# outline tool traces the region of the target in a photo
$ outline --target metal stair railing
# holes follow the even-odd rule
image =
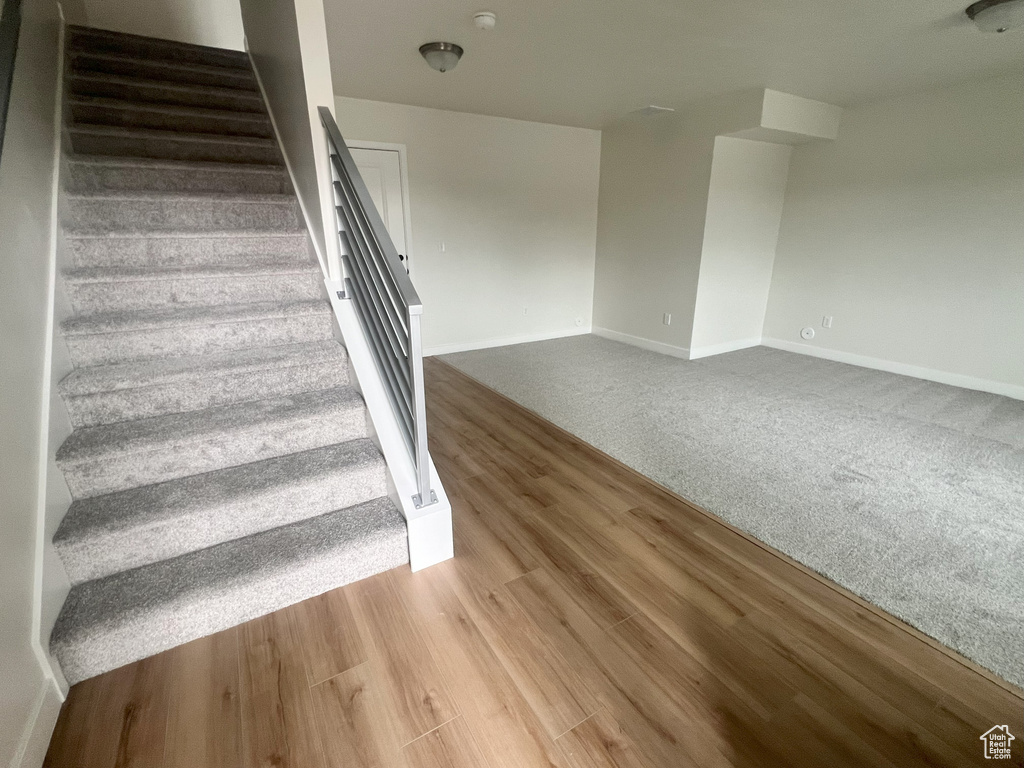
[[[328,108],[321,106],[318,111],[327,136],[333,182],[337,225],[340,239],[346,294],[353,302],[415,467],[417,492],[412,498],[416,507],[424,507],[438,500],[430,485],[430,467],[427,440],[421,334],[422,303],[384,225],[336,123]]]

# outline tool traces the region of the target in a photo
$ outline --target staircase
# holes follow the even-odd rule
[[[365,405],[349,383],[347,354],[335,337],[332,311],[254,75],[245,54],[70,26],[67,53],[62,221],[69,262],[61,277],[74,313],[60,328],[76,368],[59,386],[75,428],[56,456],[74,500],[53,540],[73,586],[51,637],[51,648],[70,684],[409,561],[405,520],[387,497],[385,462],[369,436]]]

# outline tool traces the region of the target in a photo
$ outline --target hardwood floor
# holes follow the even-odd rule
[[[1017,736],[1008,765],[1024,765],[1024,702],[1020,692],[883,613],[731,528],[435,359],[427,367],[431,450],[455,509],[456,559],[416,574],[399,568],[76,685],[64,707],[47,758],[48,766],[197,766],[305,768],[533,768],[683,768],[687,766],[986,766],[980,734],[1003,723]]]

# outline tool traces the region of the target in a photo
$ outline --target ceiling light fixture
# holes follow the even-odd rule
[[[432,68],[442,73],[454,68],[458,63],[464,51],[458,44],[445,42],[432,42],[420,46],[419,51],[423,57]]]
[[[966,8],[965,13],[978,27],[982,32],[995,32],[1000,33],[1024,26],[1024,0],[979,0]]]
[[[484,31],[490,31],[494,29],[496,25],[496,14],[489,11],[483,11],[475,13],[474,17],[474,23],[477,29]]]

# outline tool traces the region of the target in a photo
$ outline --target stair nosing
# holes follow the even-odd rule
[[[103,71],[87,66],[81,66],[77,60],[86,57],[108,61],[118,61],[141,64],[148,64],[184,72],[201,72],[214,75],[225,74],[232,76],[248,77],[255,86],[256,80],[251,68],[223,66],[214,64],[201,64],[193,62],[182,62],[160,58],[151,58],[128,54],[79,50],[68,50],[67,58],[72,71]],[[258,87],[251,89],[258,92]]]
[[[321,299],[304,301],[286,302],[258,302],[250,304],[234,304],[192,307],[188,311],[180,308],[92,314],[70,318],[60,325],[62,333],[69,336],[85,336],[164,329],[198,327],[209,325],[253,322],[254,316],[261,320],[270,320],[332,313],[329,303]],[[151,318],[164,314],[168,322],[144,321],[147,317]],[[193,322],[181,322],[183,315],[192,318]],[[78,330],[96,325],[97,330]],[[286,308],[293,308],[293,312],[281,311]],[[258,311],[256,307],[264,308],[264,312]],[[132,320],[143,322],[132,324]],[[118,324],[117,319],[126,321]],[[271,308],[277,308],[272,314]]]
[[[202,161],[180,160],[150,158],[134,156],[75,154],[66,154],[65,161],[71,164],[108,167],[124,166],[129,167],[143,167],[161,170],[186,170],[191,172],[212,173],[244,173],[270,175],[275,175],[291,181],[286,166],[254,163],[236,163],[225,161]]]
[[[281,205],[297,205],[297,198],[292,192],[284,193],[213,192],[199,191],[155,190],[101,190],[97,191],[71,192],[65,191],[64,196],[70,200],[152,201],[157,202],[177,201],[270,204]]]
[[[264,113],[236,110],[227,110],[216,108],[208,108],[195,105],[182,105],[126,99],[120,99],[103,96],[79,95],[70,94],[65,101],[66,105],[126,110],[137,110],[175,115],[185,113],[199,117],[244,120],[256,123],[263,123],[270,127],[269,117]]]
[[[363,400],[351,385],[215,406],[197,411],[167,414],[128,421],[78,428],[68,437],[57,451],[56,462],[62,469],[128,454],[143,456],[171,450],[177,445],[200,442],[206,437],[216,435],[224,426],[216,422],[216,417],[234,411],[247,411],[249,416],[246,427],[311,419],[330,411],[340,411],[349,414],[360,411],[365,407]],[[116,443],[103,441],[102,435],[124,431],[127,425],[150,430],[141,434],[123,435]],[[259,415],[252,414],[254,404],[278,403],[282,407]],[[174,421],[196,418],[205,413],[207,418],[197,425],[187,424],[174,425]],[[294,401],[315,395],[318,399],[315,403],[295,405]],[[338,402],[331,402],[332,393]],[[203,473],[195,472],[185,476]]]
[[[293,229],[280,228],[263,230],[250,228],[207,230],[117,230],[98,232],[75,231],[65,228],[64,234],[67,239],[117,239],[121,240],[168,239],[224,239],[253,237],[257,238],[270,237],[306,237],[308,233],[305,227],[300,226]]]
[[[352,563],[351,555],[374,546],[378,554],[400,542],[404,546],[390,555],[386,568],[408,562],[408,527],[400,512],[386,495],[365,502],[128,571],[123,571],[73,587],[51,634],[50,649],[61,662],[72,683],[196,638],[265,614],[245,590],[259,589],[270,579],[283,586],[286,592],[275,601],[273,610],[340,585],[336,578],[364,578],[374,572],[374,566],[359,565],[310,570],[312,563]],[[201,605],[205,610],[175,626],[171,635],[141,629],[147,622],[190,605]],[[128,631],[137,650],[107,645],[105,636],[119,629]],[[230,616],[215,610],[215,594],[232,596]],[[105,656],[98,661],[88,653],[97,633],[103,638]],[[203,574],[205,578],[181,578],[186,574]],[[129,582],[131,573],[142,581]]]
[[[152,267],[74,267],[63,270],[61,274],[66,282],[78,285],[105,283],[153,282],[196,279],[244,279],[253,277],[295,275],[315,275],[319,270],[313,262],[298,262],[292,259],[279,259],[278,261],[255,265],[219,265]]]
[[[154,493],[158,487],[171,485],[182,486],[200,477],[209,482],[212,475],[241,474],[258,466],[285,463],[302,455],[344,452],[346,462],[330,466],[325,472],[340,474],[364,463],[385,466],[384,458],[369,437],[362,437],[328,445],[193,475],[186,476],[152,484],[73,501],[52,540],[58,550],[82,541],[100,539],[105,532],[121,532],[144,527],[136,524],[140,516],[126,516],[116,519],[92,512],[84,522],[78,523],[83,511],[115,500]],[[173,520],[176,514],[165,506],[159,516],[145,518],[145,523]],[[219,507],[244,495],[244,489],[234,488],[232,493],[215,500]],[[201,512],[206,499],[194,497],[186,508],[187,513]],[[161,508],[147,505],[147,511]],[[312,478],[302,477],[307,482]]]
[[[270,137],[253,137],[218,134],[209,134],[158,129],[137,128],[91,123],[73,122],[66,126],[69,133],[89,134],[117,138],[140,138],[158,140],[172,140],[196,143],[202,142],[229,145],[243,145],[278,148],[277,139]],[[281,163],[267,163],[279,167]]]
[[[67,34],[69,42],[73,47],[76,39],[88,38],[125,39],[135,40],[150,44],[154,42],[176,48],[219,55],[227,58],[234,57],[240,61],[240,67],[245,68],[250,67],[250,61],[248,56],[244,51],[184,42],[165,38],[153,37],[75,24],[67,24]]]
[[[327,340],[246,348],[198,355],[185,355],[81,367],[74,370],[58,383],[58,390],[62,396],[74,398],[160,386],[210,376],[233,373],[249,369],[259,371],[284,369],[324,362],[348,363],[347,353],[342,345],[333,339]],[[114,387],[102,379],[116,368],[127,374],[131,368],[135,368],[135,379],[119,378]],[[270,361],[265,358],[267,349],[278,349],[284,353]],[[250,355],[264,355],[262,359],[244,360]],[[174,362],[184,367],[175,368]]]
[[[216,92],[220,95],[234,97],[242,97],[259,104],[261,114],[265,114],[265,104],[260,92],[213,85],[196,83],[192,84],[170,81],[158,80],[142,76],[124,74],[108,73],[90,70],[78,70],[69,72],[69,79],[100,80],[122,85],[137,86],[141,85],[156,88],[176,90],[186,92]],[[156,101],[152,103],[169,103]]]

